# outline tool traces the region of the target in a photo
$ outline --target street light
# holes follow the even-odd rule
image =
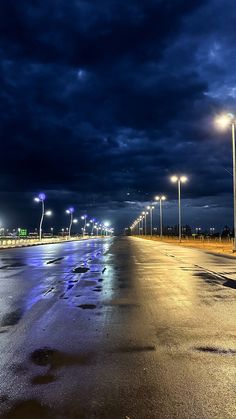
[[[68,232],[68,236],[70,239],[71,235],[71,230],[73,221],[73,217],[74,209],[75,208],[71,207],[70,208],[66,210],[66,212],[69,216],[70,214],[70,222]]]
[[[163,225],[162,208],[162,202],[166,200],[166,198],[163,194],[163,196],[156,196],[155,199],[157,201],[159,201],[160,213],[160,237],[162,240],[163,232]]]
[[[46,198],[46,195],[44,193],[40,193],[37,197],[34,198],[34,201],[38,203],[41,202],[41,206],[42,210],[40,221],[39,228],[39,239],[41,242],[42,238],[42,226],[45,214],[47,216],[53,215],[51,211],[46,211],[45,213],[45,206],[44,202]]]
[[[98,223],[95,223],[94,227],[96,230],[96,236],[98,236],[98,229],[99,231]]]
[[[147,208],[150,212],[150,234],[152,237],[153,225],[153,211],[155,207],[151,205],[149,206],[147,206]]]
[[[215,120],[216,125],[221,129],[224,130],[228,128],[231,124],[232,136],[232,147],[233,169],[233,199],[234,205],[233,203],[234,211],[234,229],[233,248],[233,252],[236,252],[236,155],[235,134],[235,117],[233,114],[229,113],[227,114],[223,114],[217,117]]]
[[[82,218],[80,219],[84,220],[83,235],[84,237],[86,227],[86,223],[87,215],[84,215],[80,217]]]
[[[213,235],[215,231],[215,228],[214,227],[210,227],[210,234]]]
[[[95,221],[95,219],[94,218],[90,220],[90,222],[92,225],[91,232],[91,236],[93,236],[94,227]]]
[[[179,242],[181,242],[182,234],[181,217],[181,183],[185,183],[188,180],[186,176],[172,176],[171,179],[172,182],[175,183],[177,182],[178,186],[178,199],[179,217]]]
[[[144,217],[144,231],[146,233],[144,233],[146,237],[147,230],[146,226],[147,228],[146,223],[146,218],[148,214],[148,212],[147,211],[143,211],[142,214],[144,215],[143,219]]]

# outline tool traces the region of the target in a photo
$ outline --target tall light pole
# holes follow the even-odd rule
[[[148,212],[147,211],[143,211],[142,214],[143,214],[144,224],[144,233],[146,236],[146,218],[148,214]]]
[[[75,208],[71,207],[70,208],[66,210],[66,213],[70,215],[70,222],[68,232],[68,236],[70,239],[71,235],[71,230],[73,221],[73,217],[74,209]]]
[[[182,223],[181,216],[181,183],[185,183],[188,180],[186,176],[172,176],[171,179],[172,182],[175,183],[177,182],[178,186],[178,201],[179,219],[178,227],[179,238],[179,242],[181,242],[182,234],[182,226],[181,221]]]
[[[153,211],[155,207],[151,205],[149,206],[147,206],[147,208],[150,212],[150,234],[152,237],[153,227]]]
[[[91,232],[91,236],[93,236],[94,227],[95,221],[95,219],[91,219],[90,222],[92,225]]]
[[[215,121],[219,128],[224,129],[225,129],[231,125],[232,137],[232,149],[233,171],[233,207],[234,211],[233,213],[234,227],[233,248],[233,252],[236,252],[236,154],[235,133],[235,128],[236,120],[234,115],[230,113],[226,114],[224,114],[218,117],[217,117]]]
[[[104,228],[105,232],[105,236],[107,236],[108,227],[110,226],[110,222],[107,221],[103,223]]]
[[[34,201],[37,202],[41,202],[41,206],[42,210],[41,215],[39,227],[39,239],[41,242],[42,238],[42,227],[45,214],[47,216],[51,216],[52,214],[52,212],[48,210],[49,211],[45,211],[45,206],[44,202],[46,198],[46,195],[44,193],[40,193],[37,197],[34,198]]]
[[[87,215],[84,215],[80,217],[82,218],[80,219],[84,220],[84,226],[82,230],[83,232],[83,238],[85,234],[86,224]]]
[[[163,194],[163,196],[156,196],[155,199],[157,201],[159,201],[160,215],[160,237],[162,240],[163,232],[163,224],[162,207],[162,202],[166,200],[166,198]]]
[[[140,216],[138,220],[138,235],[142,234],[141,233],[141,225],[142,217]]]

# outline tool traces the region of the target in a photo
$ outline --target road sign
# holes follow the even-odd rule
[[[25,229],[20,229],[19,232],[19,236],[22,237],[26,237],[27,235],[27,230]]]

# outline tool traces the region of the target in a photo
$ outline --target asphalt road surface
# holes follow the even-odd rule
[[[29,419],[88,419],[92,418],[119,419],[180,418],[217,419],[236,418],[236,259],[142,239],[123,237],[91,240],[0,251],[0,418]]]

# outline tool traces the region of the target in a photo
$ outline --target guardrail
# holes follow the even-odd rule
[[[4,249],[5,248],[25,247],[30,246],[46,244],[63,243],[63,242],[74,241],[90,239],[91,237],[87,236],[85,237],[81,237],[77,236],[79,237],[73,237],[69,238],[67,237],[63,237],[43,238],[41,241],[37,238],[0,238],[0,248]],[[95,236],[92,238],[96,238]]]

